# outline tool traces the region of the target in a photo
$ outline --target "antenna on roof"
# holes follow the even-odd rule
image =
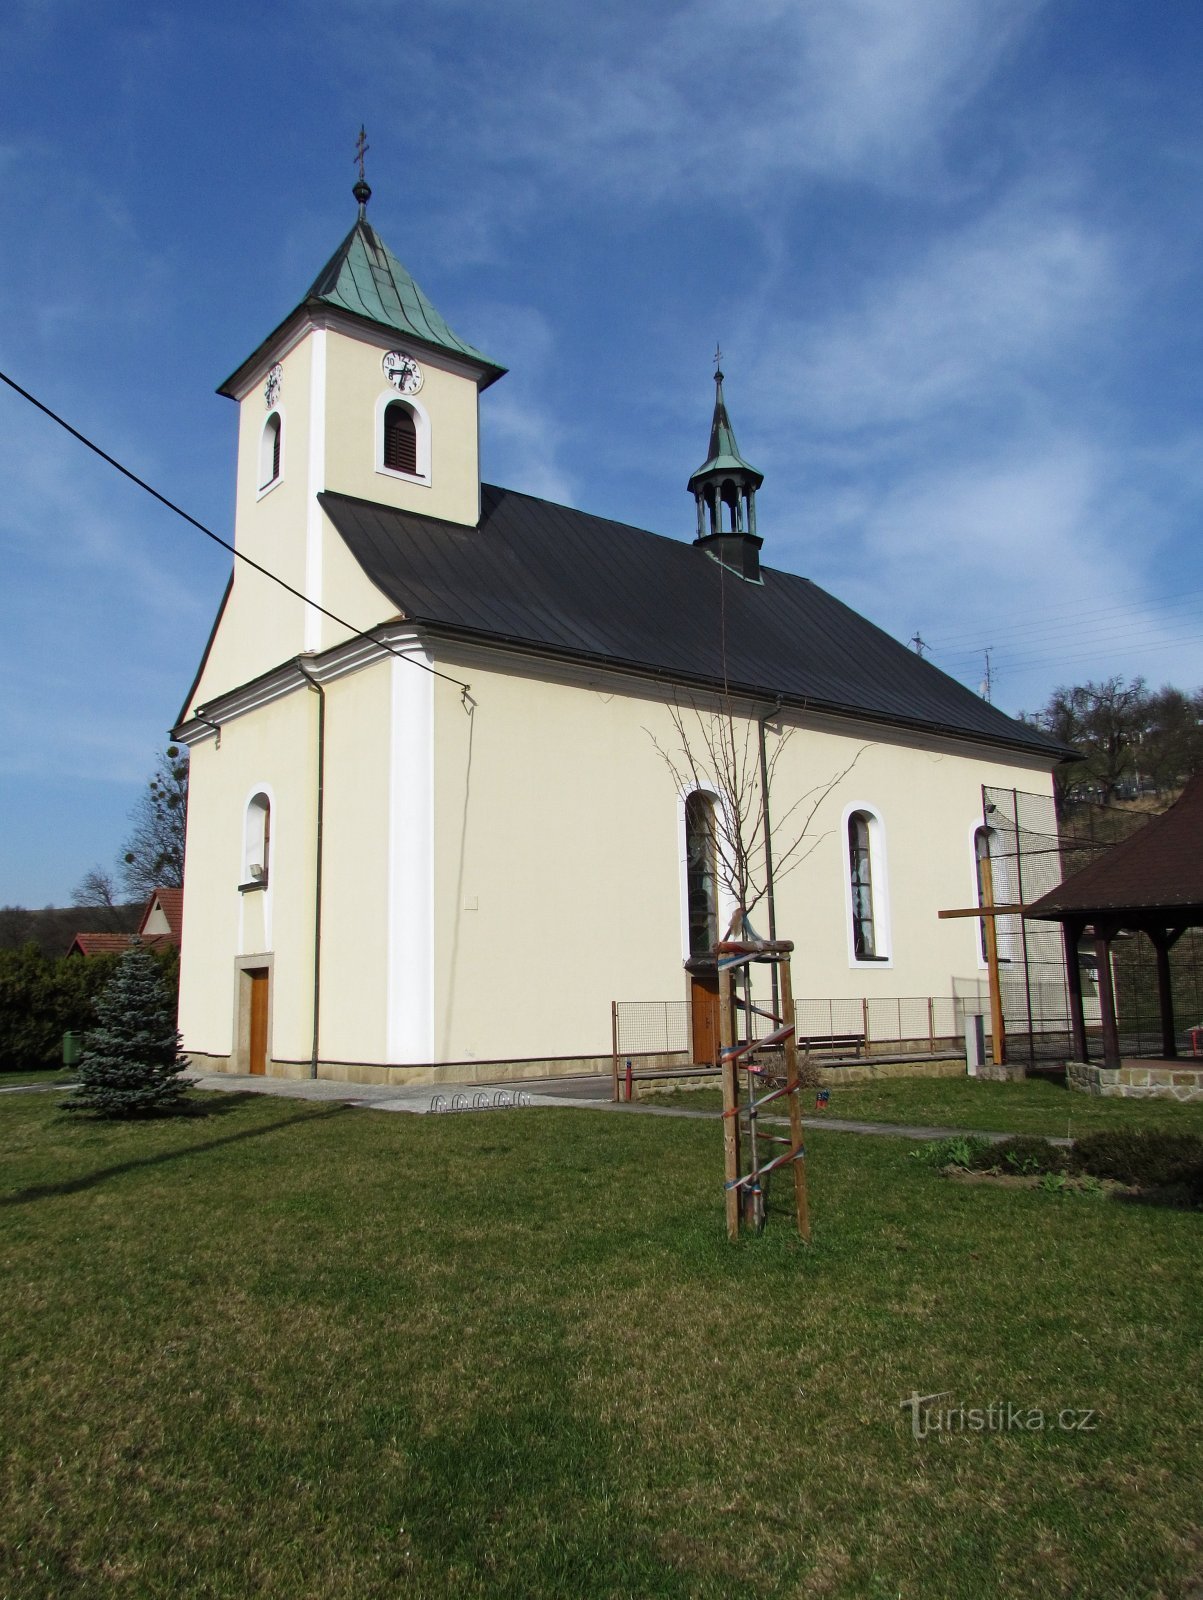
[[[359,221],[364,221],[366,217],[366,206],[372,192],[365,179],[365,155],[370,147],[367,142],[365,127],[361,124],[356,145],[355,158],[359,170],[358,179],[353,188],[353,194],[359,205]]]

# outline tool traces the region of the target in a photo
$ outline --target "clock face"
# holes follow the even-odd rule
[[[270,370],[267,376],[264,392],[265,404],[269,409],[275,405],[279,398],[282,385],[282,367],[278,362]]]
[[[387,379],[400,393],[415,395],[422,387],[424,378],[421,368],[413,358],[396,351],[389,351],[382,359],[382,368]]]

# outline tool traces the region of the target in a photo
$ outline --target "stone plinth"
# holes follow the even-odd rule
[[[1123,1061],[1119,1068],[1107,1068],[1098,1063],[1066,1062],[1066,1074],[1069,1087],[1080,1092],[1101,1096],[1139,1098],[1156,1097],[1186,1102],[1203,1101],[1203,1061],[1197,1067],[1172,1061]]]

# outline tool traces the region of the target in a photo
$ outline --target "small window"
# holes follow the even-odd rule
[[[685,808],[687,889],[690,956],[710,953],[718,939],[718,881],[714,802],[710,796],[696,791],[687,797]]]
[[[407,406],[400,402],[391,402],[385,411],[383,461],[386,469],[414,476],[418,475],[417,458],[417,431],[413,414]]]
[[[257,793],[248,804],[245,824],[243,888],[265,888],[268,880],[271,834],[270,802],[266,794]]]
[[[848,843],[854,956],[859,960],[874,960],[878,957],[873,890],[873,870],[870,819],[865,812],[855,812],[848,818]]]
[[[281,466],[281,437],[282,429],[281,418],[278,412],[273,412],[266,420],[261,438],[260,461],[260,489],[266,489],[279,479]]]

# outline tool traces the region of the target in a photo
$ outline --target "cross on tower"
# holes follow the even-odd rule
[[[364,158],[370,146],[367,144],[365,127],[361,124],[357,140],[355,156],[359,169],[359,181],[365,182],[365,171]]]
[[[721,364],[721,347],[716,343],[716,351],[713,359],[716,373],[720,370]]]

